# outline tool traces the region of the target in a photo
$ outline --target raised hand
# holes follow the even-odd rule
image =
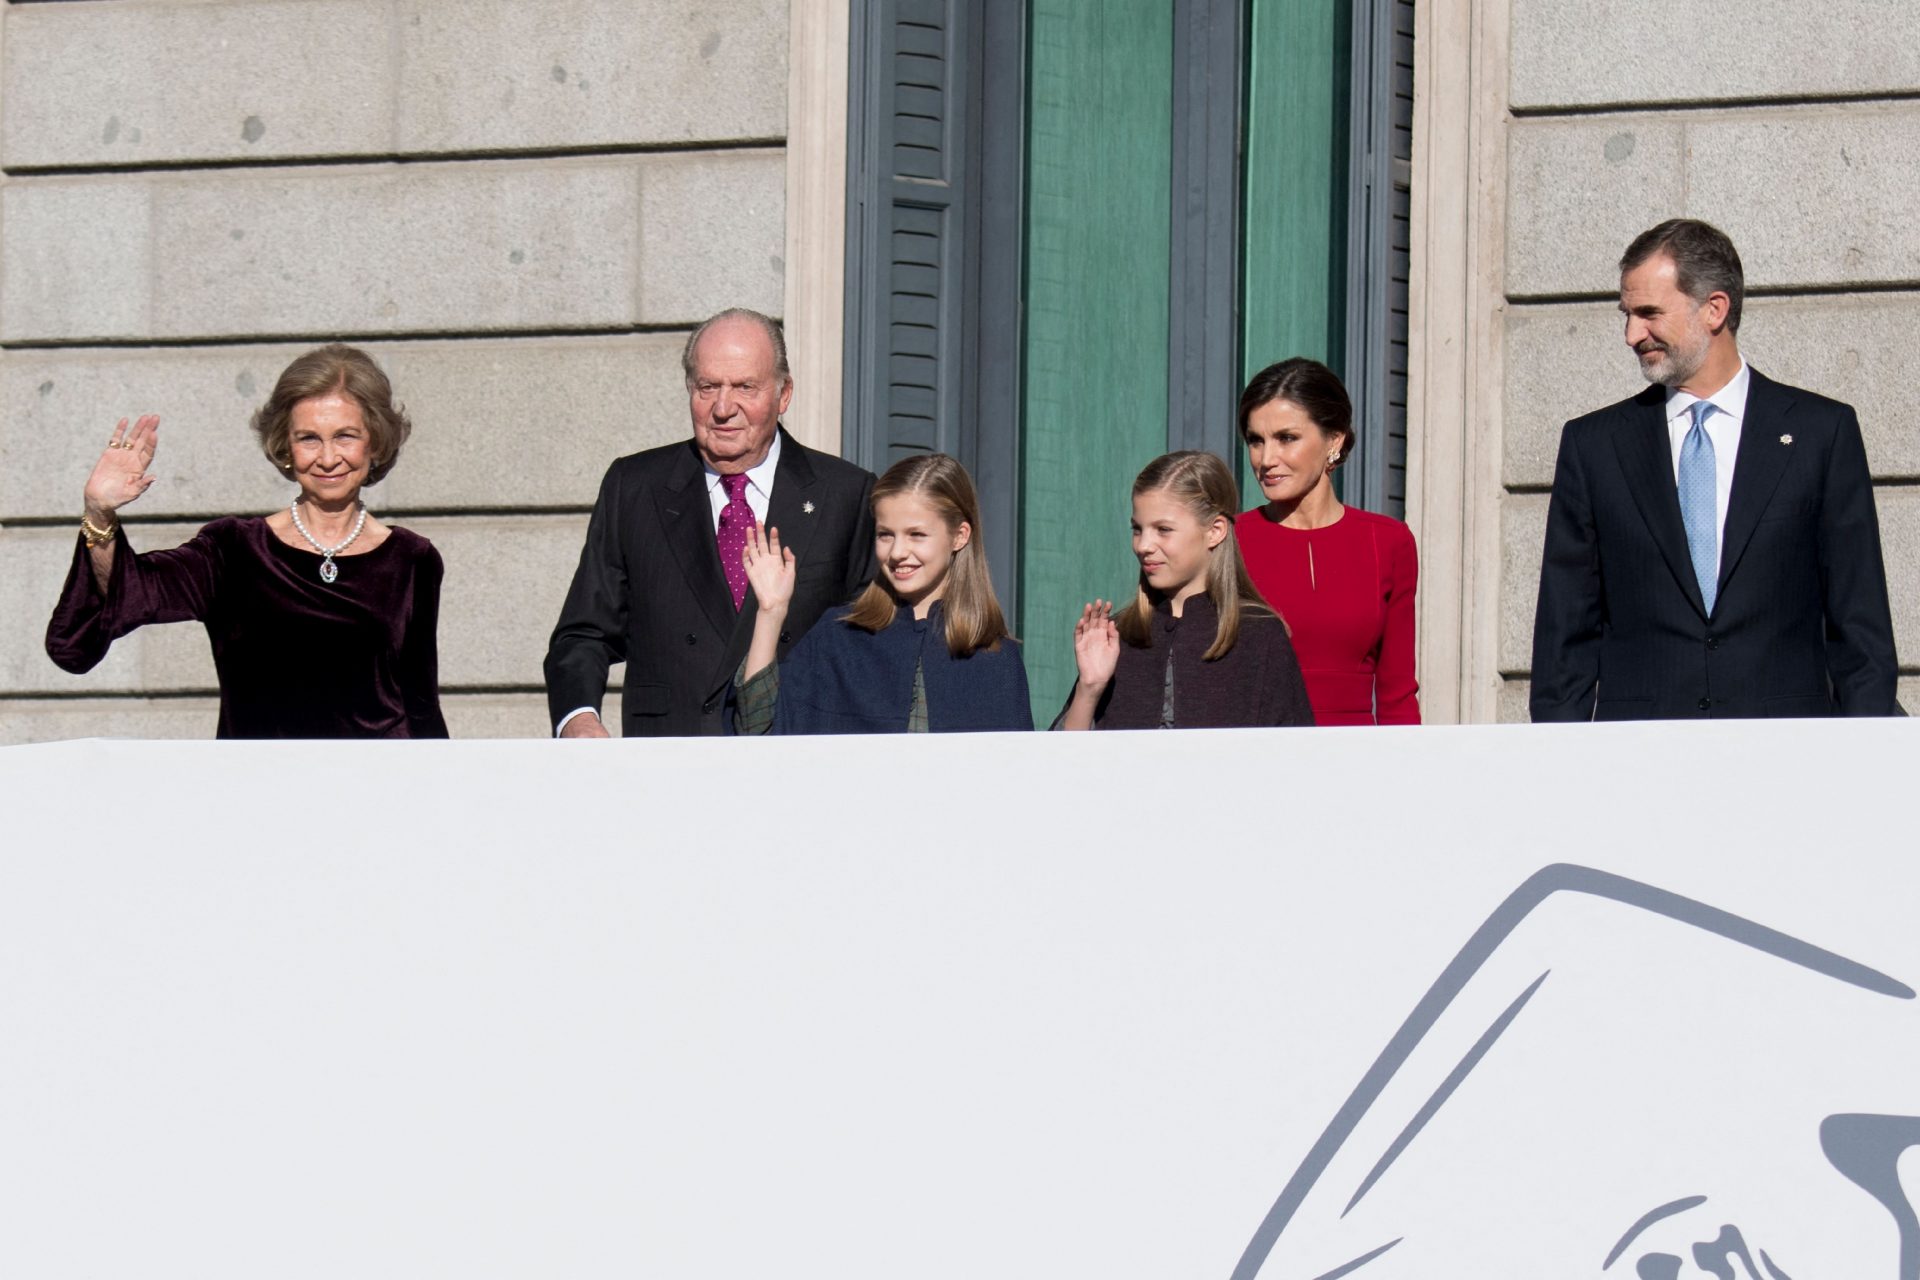
[[[767,529],[756,524],[749,532],[743,550],[743,564],[761,612],[784,615],[793,596],[796,576],[796,558],[792,551],[781,546],[777,529]]]
[[[1097,600],[1086,605],[1074,631],[1074,644],[1080,687],[1093,691],[1103,689],[1111,681],[1117,664],[1120,642],[1116,626],[1112,619],[1112,605],[1109,601]]]
[[[86,515],[96,523],[109,523],[118,509],[140,497],[155,481],[147,472],[156,453],[159,418],[153,414],[140,416],[129,431],[127,418],[121,419],[86,483],[84,497]]]

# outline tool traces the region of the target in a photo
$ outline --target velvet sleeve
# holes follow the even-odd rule
[[[1411,531],[1398,523],[1390,526],[1393,536],[1387,559],[1387,592],[1385,604],[1385,625],[1376,667],[1375,695],[1377,724],[1418,725],[1421,721],[1415,665],[1417,550]]]
[[[428,544],[415,567],[412,608],[399,657],[398,669],[409,737],[419,739],[448,738],[449,733],[440,704],[437,663],[437,628],[440,594],[444,576],[444,563],[437,550]]]
[[[97,587],[85,541],[77,534],[75,556],[47,632],[46,647],[51,660],[75,675],[89,671],[104,658],[112,641],[148,623],[205,620],[215,603],[223,559],[219,542],[206,527],[179,548],[136,555],[122,526],[116,529],[114,562],[104,596]]]

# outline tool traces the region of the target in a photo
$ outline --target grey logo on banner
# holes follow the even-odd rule
[[[1541,972],[1509,1002],[1372,1161],[1348,1146],[1382,1095],[1474,977],[1486,967],[1515,930],[1554,894],[1588,895],[1653,914],[1860,990],[1896,1000],[1913,1000],[1914,989],[1872,968],[1713,906],[1631,879],[1581,866],[1556,863],[1530,876],[1493,911],[1433,982],[1323,1131],[1261,1222],[1233,1273],[1233,1280],[1255,1280],[1308,1199],[1339,1206],[1341,1220],[1365,1199],[1522,1015],[1553,972]],[[1716,1214],[1710,1194],[1692,1194],[1663,1200],[1595,1249],[1594,1271],[1644,1280],[1676,1280],[1684,1274],[1703,1274],[1730,1280],[1832,1280],[1793,1274],[1794,1259],[1771,1257],[1760,1240]],[[1905,1152],[1920,1145],[1920,1116],[1842,1112],[1826,1115],[1818,1126],[1817,1143],[1830,1171],[1873,1199],[1894,1221],[1898,1257],[1886,1257],[1883,1269],[1847,1280],[1920,1280],[1920,1218],[1899,1184],[1898,1162]],[[1361,1272],[1411,1239],[1393,1234],[1329,1270],[1267,1275],[1266,1280],[1331,1280]],[[1358,1157],[1366,1170],[1346,1193],[1342,1186],[1323,1186],[1336,1159],[1348,1165]],[[1676,1230],[1690,1238],[1681,1246],[1653,1247],[1647,1237]]]

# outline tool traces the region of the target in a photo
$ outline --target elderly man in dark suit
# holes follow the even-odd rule
[[[626,661],[622,729],[625,736],[706,735],[729,731],[731,681],[751,638],[757,603],[740,559],[748,532],[758,523],[774,528],[798,560],[796,587],[777,653],[782,657],[825,610],[852,597],[875,573],[870,472],[797,443],[778,423],[794,394],[780,325],[758,312],[733,308],[708,319],[690,336],[683,356],[694,438],[617,459],[603,479],[577,569],[544,663],[551,717],[558,737],[608,737],[599,715],[610,663]]]
[[[1705,222],[1676,218],[1635,239],[1620,263],[1625,336],[1651,386],[1636,397],[1574,420],[1564,427],[1551,497],[1534,632],[1531,711],[1534,721],[1897,714],[1895,648],[1871,481],[1858,420],[1850,406],[1772,381],[1745,363],[1736,344],[1744,285],[1740,260],[1729,238]]]

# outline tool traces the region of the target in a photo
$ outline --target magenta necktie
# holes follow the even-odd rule
[[[728,500],[720,514],[717,535],[719,557],[728,582],[736,612],[742,607],[747,588],[747,579],[742,560],[749,533],[755,523],[753,512],[746,498],[748,478],[743,472],[721,476]]]

